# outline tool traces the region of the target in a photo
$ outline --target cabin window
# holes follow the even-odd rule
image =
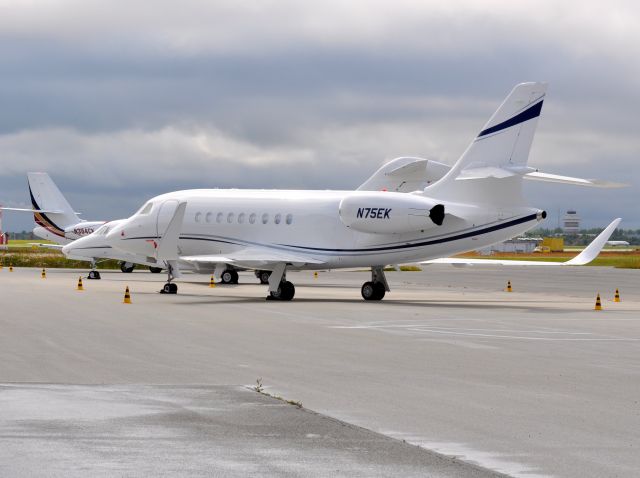
[[[212,220],[213,213],[211,212],[207,212],[205,219],[206,223],[210,223]]]
[[[291,225],[293,221],[293,215],[291,214],[287,214],[286,219],[286,223],[287,225]]]
[[[199,223],[201,219],[201,214],[202,216],[201,212],[197,212],[195,215],[195,221]]]
[[[250,224],[254,224],[256,220],[256,215],[255,213],[251,213],[249,217],[249,222]]]
[[[223,215],[224,216],[222,212],[220,212],[217,214],[216,221],[217,223],[221,223],[223,219]]]
[[[263,224],[267,224],[269,220],[269,215],[268,213],[264,213],[262,216],[262,222]]]
[[[240,213],[238,216],[238,223],[243,224],[245,220],[245,216],[246,217],[245,213]]]
[[[234,220],[235,214],[231,212],[231,214],[230,212],[227,217],[227,221],[230,225]]]
[[[279,213],[275,215],[274,220],[275,224],[280,224],[281,220],[282,217],[280,213]]]

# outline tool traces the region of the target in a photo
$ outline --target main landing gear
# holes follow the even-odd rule
[[[372,280],[364,283],[361,288],[361,292],[363,299],[368,301],[373,300],[380,300],[384,298],[386,291],[390,290],[385,277],[383,266],[376,266],[371,268]]]
[[[288,301],[292,300],[295,294],[295,287],[291,282],[284,280],[279,285],[275,292],[270,292],[266,299],[269,300],[277,300]]]
[[[239,277],[237,271],[236,271],[232,269],[226,269],[222,272],[221,277],[221,282],[224,284],[237,284],[238,282]]]
[[[163,269],[161,267],[157,267],[149,266],[149,269],[151,273],[161,273]]]
[[[176,294],[178,290],[177,284],[173,283],[172,280],[174,279],[173,272],[173,268],[171,264],[167,264],[167,273],[168,277],[167,282],[160,291],[161,294]]]
[[[286,263],[280,263],[275,266],[268,279],[269,287],[269,294],[266,298],[266,300],[277,300],[288,301],[292,300],[295,294],[295,288],[293,284],[286,280]]]
[[[123,273],[130,273],[134,271],[135,265],[134,263],[124,261],[120,263],[120,268]]]

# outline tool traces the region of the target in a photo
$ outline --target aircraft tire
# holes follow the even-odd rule
[[[238,271],[232,270],[231,269],[232,279],[231,283],[234,284],[238,284],[239,276],[237,272]]]
[[[375,294],[374,300],[381,300],[384,298],[386,291],[383,283],[379,282],[375,282],[374,284]]]
[[[165,294],[177,294],[177,290],[178,290],[177,284],[173,283],[165,283],[165,284],[160,292],[160,293]]]
[[[123,273],[129,273],[133,272],[134,268],[135,268],[135,264],[127,262],[121,262],[120,264],[120,268]]]
[[[271,274],[271,271],[259,271],[259,273],[258,277],[262,285],[263,284],[268,284],[269,282],[269,278]]]
[[[292,300],[295,294],[295,289],[294,285],[290,282],[289,281],[285,281],[280,286],[281,290],[280,299],[284,301],[288,301]]]
[[[232,284],[234,283],[233,278],[234,280],[234,271],[231,269],[227,269],[222,273],[221,278],[221,282],[224,284]],[[237,277],[237,273],[235,273],[236,275]]]
[[[281,283],[276,292],[270,292],[270,300],[277,300],[288,301],[292,300],[295,294],[295,288],[293,284],[288,281],[281,282]]]
[[[370,281],[364,283],[361,289],[361,294],[364,300],[370,301],[373,300],[381,300],[385,295],[385,290],[384,285],[380,282],[368,282]]]
[[[151,273],[160,273],[162,272],[162,268],[161,267],[157,267],[149,266],[149,269]]]
[[[373,282],[366,281],[362,286],[361,289],[361,294],[364,300],[374,300],[375,294],[375,288]]]

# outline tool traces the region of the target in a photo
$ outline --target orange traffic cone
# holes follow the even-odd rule
[[[130,293],[129,288],[130,287],[126,286],[125,294],[124,296],[123,303],[126,304],[130,304],[132,303]]]
[[[9,266],[9,272],[13,272],[13,267],[11,263]]]
[[[42,279],[46,279],[46,272],[44,267],[42,268],[41,277]]]
[[[81,276],[80,275],[78,281],[77,286],[77,290],[81,291],[84,290]]]
[[[214,276],[212,273],[210,280],[210,282],[209,287],[211,288],[215,288],[215,283]]]
[[[512,292],[512,288],[511,283],[512,282],[508,281],[506,291],[508,292]]]
[[[619,296],[619,291],[616,287],[614,299],[614,302],[621,302],[620,295]]]
[[[595,305],[594,310],[602,310],[602,308],[600,296],[598,292]]]
[[[318,277],[318,272],[314,272],[314,279],[317,279]]]

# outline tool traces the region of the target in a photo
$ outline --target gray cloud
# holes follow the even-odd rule
[[[322,6],[296,2],[162,2],[128,2],[119,6],[107,1],[31,2],[0,2],[0,158],[0,198],[6,203],[26,202],[25,173],[30,170],[48,170],[86,217],[114,218],[129,215],[146,197],[173,189],[197,187],[354,188],[383,162],[399,155],[417,155],[453,163],[512,86],[525,80],[547,80],[551,86],[530,160],[545,171],[630,182],[632,187],[623,191],[597,191],[536,184],[527,187],[531,203],[552,211],[577,207],[590,225],[603,224],[616,214],[625,216],[625,227],[640,227],[634,204],[639,184],[634,168],[639,147],[637,119],[639,65],[633,60],[640,52],[639,10],[633,2],[516,2],[457,2],[453,4],[419,1],[323,2]],[[9,229],[28,227],[31,221],[11,216]]]

